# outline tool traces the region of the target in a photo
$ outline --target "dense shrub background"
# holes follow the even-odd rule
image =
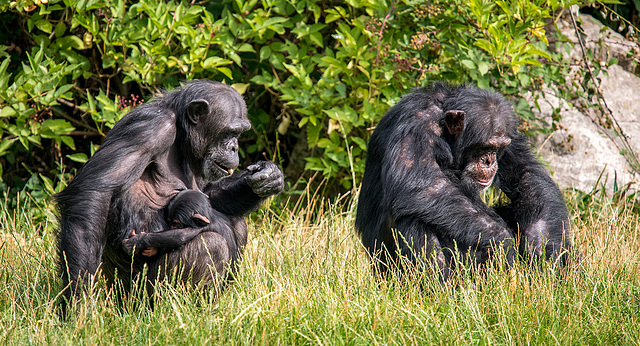
[[[515,0],[435,0],[431,1],[387,0],[286,0],[160,1],[33,0],[22,1],[0,0],[0,128],[1,191],[26,189],[38,200],[62,188],[76,168],[93,153],[113,124],[136,105],[148,100],[165,88],[173,88],[186,80],[202,78],[222,81],[233,86],[244,95],[254,128],[241,139],[245,164],[262,158],[280,162],[295,192],[314,177],[330,193],[354,188],[363,172],[367,139],[379,119],[398,98],[412,88],[440,79],[494,88],[512,98],[525,131],[543,131],[550,126],[533,120],[529,105],[514,96],[553,82],[562,84],[566,68],[558,54],[549,52],[549,27],[562,9],[579,1]]]

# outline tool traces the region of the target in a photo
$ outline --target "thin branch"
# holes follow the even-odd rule
[[[382,39],[383,32],[386,26],[386,24],[391,15],[395,8],[395,0],[394,0],[391,5],[387,14],[383,20],[378,36],[378,42],[376,54],[376,58],[375,60],[376,64],[379,63],[379,58],[380,50]]]
[[[102,134],[96,131],[72,131],[67,134],[67,135],[72,136],[98,136],[102,137]]]

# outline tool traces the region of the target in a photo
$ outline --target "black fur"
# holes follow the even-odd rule
[[[150,283],[180,265],[184,267],[183,279],[191,278],[193,283],[214,284],[218,275],[226,273],[230,259],[239,257],[239,250],[246,244],[247,230],[244,216],[258,207],[267,196],[281,192],[284,185],[282,172],[272,162],[260,162],[244,172],[237,172],[230,176],[228,171],[239,165],[237,136],[250,128],[244,101],[235,90],[221,83],[205,81],[194,81],[136,108],[122,118],[109,133],[101,147],[81,169],[66,189],[55,196],[59,209],[58,249],[66,301],[80,294],[100,267],[110,283],[119,282],[127,291],[133,277],[139,274],[146,263]],[[140,235],[166,231],[170,228],[165,219],[164,208],[178,192],[187,189],[203,191],[210,199],[214,232],[206,232],[207,228],[174,230],[178,238],[156,256],[148,257],[138,254],[131,256],[123,249],[123,242],[135,232]]]
[[[225,240],[229,250],[231,268],[235,267],[239,254],[235,236],[233,230],[229,227],[230,221],[228,217],[211,207],[209,196],[197,190],[183,190],[173,197],[165,209],[165,218],[168,224],[162,229],[172,228],[164,231],[143,233],[134,235],[123,241],[123,246],[126,252],[130,255],[140,250],[153,247],[163,250],[167,250],[179,248],[203,232],[215,232],[221,235]]]
[[[452,264],[452,257],[461,254],[480,265],[489,258],[492,247],[501,246],[506,252],[509,263],[515,259],[514,239],[519,239],[519,251],[523,256],[540,257],[543,253],[550,259],[565,258],[570,247],[568,214],[560,190],[533,155],[525,137],[517,131],[515,115],[509,103],[498,93],[475,88],[437,83],[429,87],[417,90],[403,97],[382,119],[372,135],[368,147],[368,156],[357,208],[356,227],[366,248],[378,263],[381,272],[397,266],[397,252],[418,264],[436,264],[446,278]],[[469,160],[485,153],[493,153],[497,161],[497,172],[492,181],[512,202],[495,210],[485,205],[480,198],[481,186],[472,179],[473,173]],[[492,147],[486,143],[495,143],[494,137],[500,140],[500,146]],[[464,117],[463,122],[456,122],[456,114]],[[419,261],[420,255],[433,260]]]

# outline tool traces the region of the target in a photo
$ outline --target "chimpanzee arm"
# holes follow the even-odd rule
[[[471,250],[478,256],[477,261],[482,262],[488,258],[488,252],[492,246],[503,245],[511,262],[515,253],[513,246],[513,235],[506,224],[488,207],[469,194],[465,194],[461,187],[454,178],[454,174],[446,167],[440,167],[445,163],[436,161],[434,149],[445,148],[445,143],[437,145],[442,139],[432,134],[420,135],[413,134],[400,139],[386,154],[382,165],[381,186],[384,190],[384,204],[391,207],[390,216],[395,220],[411,217],[417,218],[434,232],[438,238],[455,242],[461,251]],[[424,234],[415,234],[416,228],[408,234],[402,234],[406,240],[424,236]],[[402,229],[397,230],[402,233]]]
[[[209,195],[212,207],[217,210],[227,215],[234,216],[243,216],[257,209],[264,201],[269,196],[280,193],[284,186],[284,177],[282,173],[275,163],[267,161],[260,161],[253,165],[249,166],[245,172],[237,172],[231,176],[223,179],[217,182],[208,184],[204,189],[204,193]]]
[[[211,210],[208,215],[212,216],[209,224],[201,227],[188,227],[175,229],[171,229],[158,232],[143,232],[137,233],[133,231],[130,237],[122,241],[123,249],[130,255],[135,251],[141,250],[152,247],[164,249],[175,249],[183,246],[200,234],[206,232],[214,232],[220,234],[226,240],[229,252],[233,258],[237,257],[237,253],[238,247],[236,238],[232,230],[232,223],[227,216],[215,210]]]
[[[141,106],[127,115],[113,127],[104,143],[94,155],[79,171],[76,177],[65,190],[55,196],[60,212],[60,232],[58,246],[64,286],[73,283],[71,290],[76,295],[77,284],[89,280],[89,274],[93,275],[99,266],[107,237],[105,228],[113,194],[122,189],[132,185],[143,173],[153,158],[168,151],[175,139],[175,117],[173,113],[151,106]],[[70,291],[66,291],[67,297]]]
[[[172,229],[159,232],[154,232],[132,233],[130,238],[123,240],[123,249],[130,255],[141,250],[152,247],[164,249],[173,249],[181,247],[203,232],[213,231],[213,227],[210,225],[199,227],[200,228],[190,228]]]
[[[546,171],[533,155],[525,137],[519,134],[513,138],[512,142],[498,161],[497,183],[500,188],[511,200],[511,204],[505,209],[502,216],[518,230],[521,236],[521,249],[523,245],[526,252],[541,256],[544,250],[547,258],[556,258],[564,251],[570,249],[568,212],[563,199],[562,193]]]
[[[114,191],[129,186],[139,179],[144,171],[152,160],[159,155],[167,152],[174,142],[176,133],[175,120],[175,115],[170,111],[155,107],[150,103],[137,108],[128,114],[113,127],[104,142],[96,153],[82,168],[67,189],[82,191]]]

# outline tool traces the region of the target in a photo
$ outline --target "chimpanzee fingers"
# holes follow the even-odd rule
[[[277,169],[277,165],[273,162],[269,161],[259,161],[247,167],[247,171],[252,172],[256,172],[265,169],[269,168],[273,170],[273,169]]]
[[[135,242],[129,239],[126,239],[122,241],[122,247],[125,252],[130,256],[133,254],[134,254],[135,248]]]
[[[259,161],[247,167],[247,171],[254,173],[257,172],[264,170],[268,170],[272,172],[278,170],[278,169],[277,165],[273,162],[269,161]]]
[[[247,167],[247,169],[248,172],[255,172],[259,170],[260,170],[261,166],[258,164],[253,164]]]
[[[244,178],[250,186],[254,187],[262,185],[266,183],[271,179],[277,179],[279,174],[275,174],[275,172],[271,170],[267,171],[269,172],[263,171],[248,176]]]
[[[254,191],[258,196],[263,197],[267,197],[276,194],[280,193],[284,187],[284,183],[283,179],[275,179],[255,189],[254,190]]]
[[[256,173],[246,177],[246,181],[254,183],[258,183],[267,179],[268,179],[273,172],[271,171],[267,172],[263,171],[258,172],[260,173]]]
[[[247,170],[252,173],[244,178],[247,183],[258,196],[265,197],[278,193],[284,188],[284,176],[276,164],[268,161],[261,161],[246,168]]]
[[[284,179],[279,176],[273,176],[266,179],[258,181],[247,181],[247,182],[256,194],[261,197],[265,197],[281,192],[284,186]]]
[[[265,161],[259,161],[247,167],[247,171],[252,172],[256,172],[264,168],[265,166]]]

